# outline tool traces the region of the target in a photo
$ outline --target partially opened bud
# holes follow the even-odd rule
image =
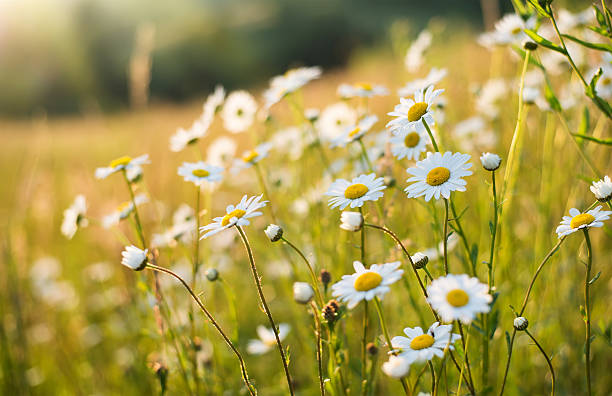
[[[283,229],[279,226],[274,224],[270,224],[264,231],[266,235],[270,240],[271,242],[275,242],[281,239],[283,235]]]
[[[126,247],[122,253],[122,257],[121,264],[131,269],[138,271],[142,270],[146,267],[147,261],[147,257],[148,249],[143,250],[133,245]]]
[[[521,331],[526,330],[528,326],[528,320],[524,317],[518,317],[514,319],[513,325],[516,330]]]
[[[343,211],[341,215],[341,223],[340,228],[349,231],[355,232],[360,230],[363,226],[364,220],[362,214],[359,212]]]
[[[498,154],[488,153],[483,153],[481,157],[480,158],[482,165],[485,169],[489,171],[493,171],[497,170],[500,166],[501,162],[501,158]]]
[[[312,299],[314,295],[314,291],[310,284],[303,282],[295,282],[293,285],[293,293],[295,301],[301,304],[306,304]]]

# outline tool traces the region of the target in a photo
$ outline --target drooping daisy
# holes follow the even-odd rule
[[[566,236],[582,229],[594,227],[603,227],[603,220],[608,220],[612,211],[601,211],[602,207],[601,205],[582,214],[577,208],[571,208],[569,211],[570,216],[563,216],[563,219],[558,227],[557,226],[556,233],[558,234],[558,238],[562,238]]]
[[[443,155],[438,152],[434,153],[429,152],[426,158],[416,163],[415,167],[408,168],[407,172],[413,176],[407,179],[407,182],[416,182],[409,186],[404,190],[410,198],[425,196],[425,200],[428,201],[433,197],[437,200],[440,196],[449,199],[451,191],[466,191],[465,187],[466,183],[461,177],[470,176],[472,172],[468,170],[472,165],[471,163],[465,163],[470,159],[470,155],[466,154],[447,152]]]
[[[277,103],[286,95],[296,91],[309,82],[320,77],[322,72],[321,67],[303,67],[289,70],[285,74],[277,76],[271,79],[269,88],[263,93],[266,109]]]
[[[201,239],[206,238],[219,232],[235,225],[240,226],[245,226],[250,224],[249,218],[256,217],[263,214],[257,210],[262,208],[266,205],[267,201],[260,201],[264,195],[249,197],[245,194],[236,206],[232,205],[228,205],[226,208],[226,214],[221,217],[217,217],[213,219],[213,223],[200,227]]]
[[[323,139],[330,141],[338,137],[343,132],[345,128],[355,123],[357,119],[357,112],[345,102],[339,102],[326,107],[321,113],[316,123],[316,125]]]
[[[125,247],[125,251],[122,251],[122,257],[121,264],[133,270],[139,271],[145,269],[147,262],[147,257],[148,249],[143,250],[133,245]]]
[[[102,222],[102,226],[105,228],[109,228],[118,224],[122,220],[126,219],[134,210],[134,205],[132,201],[126,201],[118,206],[113,212],[108,215],[103,217]],[[134,199],[136,205],[140,205],[144,203],[148,202],[148,197],[144,194],[137,194]]]
[[[225,91],[222,85],[217,85],[213,93],[208,96],[203,106],[203,110],[202,119],[209,120],[207,119],[212,119],[216,112],[220,109],[223,104],[225,97]]]
[[[149,163],[149,159],[148,154],[144,154],[144,155],[134,158],[127,156],[120,157],[110,162],[109,167],[101,167],[96,169],[95,174],[96,179],[104,179],[112,174],[122,170],[128,170],[133,167],[138,166]]]
[[[535,18],[531,18],[525,22],[518,14],[506,14],[503,18],[496,22],[493,31],[482,34],[478,40],[479,44],[487,48],[490,48],[496,45],[519,44],[528,37],[523,30],[533,28],[535,24]]]
[[[393,111],[387,114],[396,117],[386,125],[393,130],[400,128],[414,129],[418,131],[425,130],[423,120],[430,126],[434,125],[433,111],[434,99],[444,91],[443,89],[435,90],[432,84],[425,89],[421,89],[415,92],[414,98],[400,98],[400,104],[396,105]]]
[[[332,295],[341,301],[346,302],[349,309],[354,308],[360,301],[365,300],[369,301],[376,297],[382,298],[390,289],[390,285],[394,283],[400,279],[403,273],[403,269],[398,269],[401,265],[400,261],[382,264],[373,264],[367,270],[361,262],[355,261],[353,265],[356,272],[350,275],[343,275],[342,279],[332,286]]]
[[[375,115],[370,115],[361,119],[356,125],[352,125],[345,128],[342,135],[332,140],[331,147],[345,147],[349,143],[357,140],[361,138],[375,125],[379,118]]]
[[[272,147],[272,143],[263,143],[251,150],[245,151],[240,159],[235,159],[232,169],[232,173],[236,173],[241,170],[252,167],[252,166],[268,156],[269,152]]]
[[[443,322],[451,322],[454,320],[460,320],[463,324],[468,324],[475,318],[478,313],[487,313],[490,309],[489,303],[492,301],[492,297],[489,293],[488,285],[482,283],[476,278],[464,274],[460,275],[454,275],[450,274],[436,279],[427,287],[428,296],[427,300],[432,307],[440,316]]]
[[[191,182],[198,186],[202,186],[206,181],[207,183],[222,181],[224,168],[207,164],[200,160],[199,162],[193,163],[184,162],[182,166],[178,170],[178,174],[184,177],[185,181]]]
[[[406,69],[410,72],[414,72],[418,70],[424,62],[424,52],[428,49],[431,44],[433,38],[431,33],[427,30],[422,30],[415,41],[411,45],[407,51],[405,58],[405,63]]]
[[[85,197],[79,193],[76,197],[73,203],[65,210],[61,227],[61,233],[69,239],[72,239],[79,227],[86,227],[88,224],[88,220],[84,217],[87,210],[87,205]]]
[[[325,195],[333,197],[328,201],[331,208],[339,207],[340,210],[344,210],[348,205],[352,208],[361,207],[367,201],[375,201],[384,195],[382,191],[386,188],[383,177],[376,178],[376,174],[372,173],[368,175],[363,174],[353,178],[350,182],[344,179],[337,179],[331,185]]]
[[[375,96],[384,96],[390,94],[387,88],[381,85],[375,85],[368,83],[358,83],[353,85],[347,84],[341,84],[338,88],[337,92],[340,97],[346,99],[358,97],[362,97],[369,98]]]
[[[180,152],[186,147],[195,143],[200,139],[205,136],[212,122],[212,117],[206,119],[202,118],[195,120],[190,128],[186,129],[180,128],[170,138],[170,150],[174,152]]]
[[[440,83],[443,78],[447,75],[447,69],[432,68],[426,77],[418,79],[413,80],[407,83],[404,87],[400,88],[397,92],[399,96],[404,97],[410,96],[412,94],[416,91],[421,89],[425,89],[431,85],[436,85]]]
[[[590,188],[591,192],[594,194],[598,201],[602,202],[606,202],[612,200],[612,182],[609,176],[606,175],[604,178],[596,182],[593,182]]]
[[[257,109],[257,104],[254,98],[247,91],[235,91],[230,93],[226,99],[221,115],[223,120],[225,129],[232,133],[238,133],[246,131],[253,123]]]
[[[394,350],[399,351],[399,356],[407,360],[411,363],[429,361],[435,356],[442,357],[447,344],[452,351],[454,342],[462,337],[457,334],[451,334],[452,325],[440,325],[439,322],[434,322],[425,334],[421,328],[422,327],[408,328],[403,329],[407,337],[399,336],[393,337],[391,341]]]
[[[260,325],[256,329],[259,339],[250,339],[247,346],[247,351],[249,354],[260,355],[267,352],[276,346],[276,339],[273,330]],[[290,328],[289,324],[281,323],[278,327],[278,334],[281,341],[285,339],[289,332]]]
[[[399,160],[405,158],[409,160],[419,160],[421,153],[425,151],[427,145],[430,141],[429,135],[425,131],[406,128],[399,128],[392,132],[393,136],[389,140],[392,145],[391,150],[392,154]]]

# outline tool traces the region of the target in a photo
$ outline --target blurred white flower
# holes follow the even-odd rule
[[[344,102],[338,102],[340,103],[333,104],[325,108],[321,114],[316,124],[321,136],[325,140],[330,141],[339,136],[344,130],[348,126],[355,124],[357,117],[356,111]]]
[[[398,356],[390,355],[388,361],[382,364],[382,371],[391,378],[400,379],[408,375],[410,367],[410,362],[402,357]]]
[[[257,334],[260,339],[253,339],[249,340],[247,347],[247,352],[250,354],[259,355],[263,354],[267,352],[276,346],[276,339],[273,330],[260,325],[257,328]],[[279,340],[283,341],[289,333],[290,327],[287,323],[280,323],[278,326]]]
[[[430,86],[439,84],[443,78],[447,75],[447,68],[439,69],[434,67],[430,71],[426,77],[419,79],[415,79],[409,82],[403,87],[398,90],[398,95],[402,97],[406,97],[411,95],[415,92],[419,90],[424,90]]]
[[[288,94],[296,91],[309,82],[320,77],[322,72],[321,67],[301,67],[294,69],[288,70],[285,74],[277,76],[271,79],[269,88],[263,94],[265,101],[265,107],[268,108],[277,103]]]
[[[253,123],[257,109],[257,104],[254,98],[247,91],[234,91],[228,95],[228,96],[223,107],[221,115],[223,120],[225,129],[232,133],[240,133],[249,129]]]
[[[424,52],[430,47],[432,40],[432,34],[426,30],[422,30],[415,41],[411,45],[407,51],[404,61],[406,69],[410,72],[415,72],[421,67],[424,62]]]
[[[207,152],[207,157],[206,161],[212,165],[221,166],[225,167],[230,164],[231,160],[236,152],[237,146],[236,142],[232,139],[228,137],[219,137],[212,142],[208,147]]]
[[[64,211],[62,224],[61,227],[61,233],[69,239],[72,239],[79,227],[85,227],[88,225],[88,221],[85,217],[87,209],[87,205],[85,197],[82,195],[77,195],[73,203]]]
[[[128,156],[124,156],[111,161],[108,167],[101,167],[96,169],[95,174],[96,179],[104,179],[112,174],[122,170],[128,170],[132,167],[150,163],[148,154],[144,154],[144,155],[134,158]]]
[[[384,96],[389,94],[388,89],[382,85],[375,85],[368,83],[358,83],[353,85],[347,84],[342,84],[338,87],[337,92],[340,97],[344,99],[348,99],[358,97],[363,97],[367,98],[375,96]]]
[[[178,169],[178,175],[183,176],[184,180],[193,183],[197,186],[201,186],[205,183],[212,183],[222,181],[224,168],[207,164],[202,161],[199,161],[195,163],[184,162]]]
[[[122,252],[122,257],[121,264],[133,270],[139,271],[144,269],[147,263],[147,257],[148,249],[143,250],[133,245],[124,247],[126,248]]]

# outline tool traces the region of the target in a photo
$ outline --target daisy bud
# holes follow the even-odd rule
[[[424,268],[428,263],[429,259],[426,255],[420,252],[416,252],[411,258],[415,268],[420,269]]]
[[[538,45],[538,44],[530,40],[525,40],[523,43],[523,48],[528,51],[533,51],[537,49]]]
[[[304,111],[304,115],[308,121],[309,120],[310,122],[314,122],[319,118],[320,112],[318,109],[314,108],[309,108]]]
[[[147,261],[147,257],[148,249],[142,250],[135,246],[131,245],[126,247],[122,253],[122,257],[121,264],[131,269],[138,271],[142,270],[146,267]]]
[[[310,284],[303,282],[295,282],[293,285],[293,295],[295,301],[301,304],[306,304],[312,299],[314,295],[314,291]]]
[[[609,176],[605,176],[603,179],[596,182],[593,182],[590,188],[591,192],[594,194],[598,201],[602,202],[606,202],[612,200],[612,182]]]
[[[325,269],[322,269],[320,273],[319,278],[322,283],[326,288],[331,281],[331,273]]]
[[[373,356],[377,355],[378,351],[378,347],[373,343],[371,342],[366,345],[366,351],[372,356]]]
[[[397,379],[403,378],[409,373],[410,363],[408,360],[397,356],[390,356],[389,360],[382,365],[382,369],[384,373],[390,377]]]
[[[283,235],[283,229],[279,226],[274,224],[271,224],[265,229],[265,233],[270,240],[271,242],[275,242],[281,239]]]
[[[526,318],[521,316],[514,319],[513,325],[516,330],[521,331],[526,330],[529,324],[527,319]]]
[[[214,268],[210,268],[206,270],[205,275],[208,280],[212,282],[217,280],[219,275],[218,270]]]
[[[341,223],[340,228],[349,231],[355,232],[361,230],[364,222],[363,215],[359,212],[343,211],[341,215]]]
[[[483,153],[481,157],[480,158],[482,165],[485,169],[489,171],[493,171],[497,170],[500,166],[501,162],[501,158],[498,154],[488,153]]]

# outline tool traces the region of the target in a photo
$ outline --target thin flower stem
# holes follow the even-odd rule
[[[432,360],[428,361],[428,365],[431,372],[431,388],[432,386],[431,394],[435,394],[436,386],[436,377],[434,368],[432,362],[430,361]]]
[[[361,375],[362,380],[361,385],[361,394],[364,396],[366,395],[367,385],[367,361],[366,348],[367,342],[368,320],[368,303],[366,299],[364,302],[363,323],[362,321],[363,329],[363,333],[361,349],[361,356],[362,360]]]
[[[319,288],[318,281],[317,277],[311,265],[308,260],[298,247],[297,248],[294,244],[289,241],[283,236],[281,240],[291,247],[294,251],[295,250],[305,263],[309,271],[311,278],[313,288],[318,302],[320,306],[323,306],[324,301],[323,300],[322,295]]]
[[[591,384],[591,361],[590,357],[591,331],[591,319],[590,296],[590,286],[592,262],[592,250],[591,243],[587,227],[583,229],[587,250],[587,256],[586,271],[584,292],[585,298],[585,364],[587,387],[587,395],[592,395]]]
[[[458,234],[462,242],[466,255],[468,268],[466,270],[467,273],[471,269],[473,276],[476,276],[476,271],[475,264],[472,260],[471,256],[471,252],[468,241],[460,221],[460,216],[458,216],[455,207],[453,199],[449,198],[451,212],[453,216],[452,220],[456,226],[452,227],[454,231]],[[468,264],[472,264],[471,266]]]
[[[192,270],[191,289],[196,290],[196,282],[199,263],[199,249],[200,241],[197,236],[200,225],[200,203],[201,189],[199,185],[196,188],[196,205],[195,212],[196,222],[194,242],[194,248]],[[194,348],[191,352],[192,364],[194,372],[193,374],[196,392],[196,394],[200,394],[200,383],[198,373],[198,362],[197,355]],[[191,339],[192,343],[196,336],[195,323],[193,312],[193,307],[191,304],[189,319],[190,323]]]
[[[472,376],[471,371],[468,352],[468,344],[470,333],[468,328],[468,333],[467,340],[464,334],[463,327],[460,321],[458,321],[458,327],[460,332],[462,344],[464,350],[465,364],[466,369],[467,367],[468,378],[473,390],[474,384]],[[463,377],[463,373],[461,373],[460,382]],[[463,364],[462,369],[463,371]]]
[[[165,273],[174,277],[183,285],[202,311],[210,321],[236,356],[239,362],[243,379],[247,388],[252,396],[256,396],[257,392],[249,380],[248,375],[244,361],[240,353],[221,328],[210,313],[205,307],[200,299],[183,279],[178,275],[172,271],[163,267],[147,263],[146,268],[156,271]]]
[[[321,325],[319,315],[319,310],[315,302],[311,301],[310,303],[315,324],[316,340],[316,355],[318,366],[318,373],[320,389],[321,396],[325,396],[325,389],[323,377],[322,360],[322,352],[321,329]]]
[[[431,141],[434,148],[435,152],[440,152],[439,148],[431,130],[427,122],[422,118],[421,120],[427,131],[429,135]]]
[[[127,172],[126,172],[125,168],[121,171],[127,184],[128,189],[130,194],[130,198],[133,206],[134,213],[134,217],[138,236],[143,249],[146,248],[146,242],[142,226],[139,215],[134,193],[132,188],[132,184],[127,176]]]
[[[357,140],[359,143],[362,151],[362,155],[370,171],[375,173],[372,163],[369,158],[367,151],[364,144],[361,139],[357,139]]]
[[[267,188],[265,180],[259,164],[256,163],[252,165],[255,169],[260,186],[264,194],[265,198],[267,198],[271,216],[275,224],[278,224],[278,221],[276,217],[274,207],[273,208],[271,197]]]
[[[361,241],[360,248],[361,256],[361,261],[363,265],[366,265],[365,252],[365,227],[361,227]],[[362,216],[363,219],[363,208],[359,206],[359,212]]]
[[[566,58],[567,58],[571,66],[580,79],[584,87],[587,88],[588,84],[574,62],[565,44],[565,42],[558,28],[555,17],[554,18],[554,13],[550,9],[550,16],[555,32],[556,32],[562,46],[565,51]]]
[[[491,171],[492,190],[493,194],[493,219],[491,231],[491,239],[489,259],[487,264],[488,270],[488,280],[489,294],[492,291],[494,283],[494,273],[493,266],[498,219],[498,211],[497,196],[495,176],[495,171]],[[481,372],[483,388],[486,388],[488,384],[489,360],[489,345],[490,339],[489,314],[483,314],[484,329],[483,346],[482,373]]]
[[[277,328],[266,300],[262,289],[261,282],[255,263],[253,254],[246,235],[241,226],[236,226],[237,229],[241,237],[247,251],[252,273],[260,299],[265,312],[274,333],[284,369],[289,389],[290,394],[294,396],[293,386],[284,349],[279,336]]]
[[[448,199],[444,198],[445,210],[445,215],[443,233],[443,248],[444,266],[445,274],[447,275],[449,274],[448,261],[447,243],[448,237],[448,226],[449,210]]]
[[[567,134],[570,141],[571,141],[581,157],[598,179],[602,179],[601,173],[594,164],[590,157],[585,153],[583,147],[579,145],[574,134],[573,136],[569,125],[565,116],[562,112],[557,112],[562,125]]]
[[[550,359],[542,347],[531,333],[526,329],[525,328],[525,333],[529,336],[541,352],[547,362],[548,365],[551,373],[552,382],[551,391],[551,396],[555,396],[555,373]]]
[[[445,367],[447,352],[451,355],[450,346],[452,339],[452,333],[454,325],[454,322],[451,322],[451,328],[449,332],[449,338],[447,344],[444,349],[443,352],[442,362],[441,362],[437,377],[437,381],[432,391],[433,396],[437,396],[441,381],[442,377],[442,373],[445,372]],[[459,369],[459,366],[456,367]],[[462,373],[462,370],[459,371]],[[448,389],[447,392],[448,395]]]

